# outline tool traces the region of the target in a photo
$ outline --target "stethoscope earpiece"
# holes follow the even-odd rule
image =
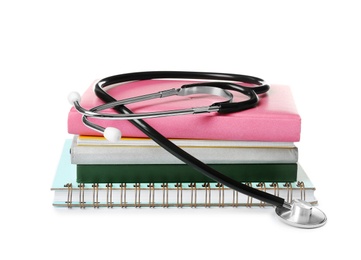
[[[108,127],[104,129],[103,135],[109,142],[114,143],[119,142],[119,141],[121,138],[121,131],[119,129],[112,127]]]
[[[68,102],[72,105],[74,105],[75,102],[80,102],[81,98],[80,94],[77,92],[71,92],[70,94],[69,92],[68,98]]]

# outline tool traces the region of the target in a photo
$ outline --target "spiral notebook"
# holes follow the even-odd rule
[[[89,183],[78,183],[76,180],[76,165],[71,163],[69,151],[71,144],[71,140],[66,140],[63,151],[53,183],[51,190],[54,191],[54,198],[53,205],[59,207],[78,207],[82,208],[89,207],[196,207],[222,207],[259,206],[263,207],[269,205],[228,188],[221,184],[208,182],[200,183]],[[275,195],[279,196],[290,202],[294,199],[301,199],[313,204],[318,204],[314,194],[315,188],[302,168],[298,163],[298,168],[297,181],[293,182],[273,182],[245,183],[245,184]]]

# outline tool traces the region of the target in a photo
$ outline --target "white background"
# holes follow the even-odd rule
[[[98,258],[167,259],[242,259],[246,258],[276,259],[287,258],[296,259],[330,257],[355,259],[358,252],[360,227],[360,116],[360,38],[361,10],[356,1],[234,1],[33,1],[0,1],[0,59],[2,123],[1,128],[1,184],[0,188],[1,228],[1,254],[3,259],[37,258],[42,259],[94,259]],[[300,161],[316,186],[319,206],[328,215],[328,223],[323,228],[311,230],[296,229],[285,225],[276,219],[272,209],[189,209],[61,210],[52,207],[52,193],[50,189],[64,140],[68,137],[66,123],[69,106],[66,97],[71,90],[84,91],[93,80],[115,74],[146,70],[183,70],[228,72],[258,76],[273,84],[277,83],[290,85],[302,120],[302,136],[299,144]]]

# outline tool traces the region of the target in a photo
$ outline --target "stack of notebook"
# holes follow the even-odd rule
[[[252,205],[256,203],[249,198],[225,187],[204,176],[167,152],[137,129],[129,121],[120,121],[96,119],[90,120],[104,127],[112,126],[121,130],[123,136],[117,143],[110,143],[99,134],[83,125],[80,114],[72,107],[68,117],[68,132],[74,135],[73,140],[67,140],[52,190],[56,191],[54,202],[55,206],[109,206],[191,206],[204,205],[233,206]],[[212,114],[190,115],[151,119],[145,121],[185,151],[224,174],[246,184],[283,197],[288,200],[295,198],[305,199],[311,203],[317,203],[313,195],[314,188],[298,162],[298,150],[295,143],[300,140],[301,121],[296,109],[290,89],[286,86],[272,85],[270,91],[260,97],[260,102],[257,107],[237,113],[216,115]],[[214,97],[201,95],[192,97],[171,97],[165,100],[153,100],[127,106],[134,112],[144,112],[168,110],[198,106],[205,106],[215,102]],[[117,99],[122,99],[172,88],[179,88],[185,81],[165,80],[147,80],[124,84],[120,87],[110,88],[109,93]],[[94,95],[92,85],[82,96],[81,105],[88,109],[103,103]],[[235,101],[245,99],[240,95],[234,94]]]

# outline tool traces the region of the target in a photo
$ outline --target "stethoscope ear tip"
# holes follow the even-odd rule
[[[104,129],[103,136],[110,142],[114,143],[119,142],[119,141],[121,138],[121,131],[119,129],[112,127],[108,127]]]
[[[74,102],[80,102],[81,98],[80,94],[77,92],[71,92],[70,94],[69,92],[68,99],[69,103],[72,105],[74,105]]]

